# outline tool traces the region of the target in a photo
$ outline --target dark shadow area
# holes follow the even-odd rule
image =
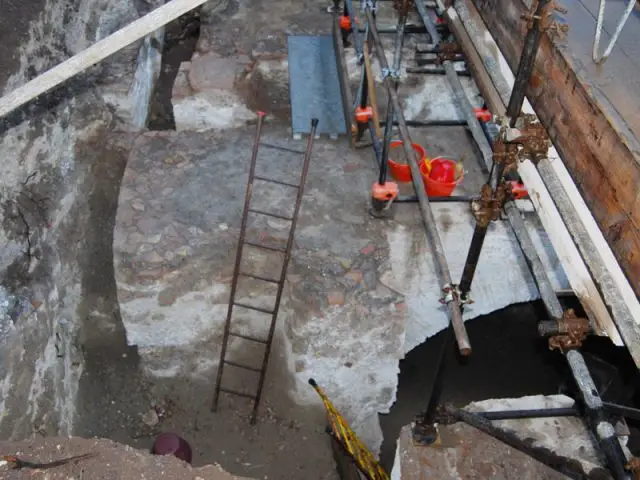
[[[90,162],[90,180],[84,185],[85,195],[78,195],[84,205],[69,233],[70,238],[80,238],[78,257],[82,272],[82,302],[78,309],[78,315],[82,317],[82,343],[84,351],[85,367],[80,383],[77,405],[79,419],[75,426],[75,434],[85,437],[99,436],[122,442],[132,437],[132,426],[138,425],[140,412],[148,410],[146,389],[139,367],[139,357],[136,348],[127,346],[126,331],[119,312],[113,260],[113,235],[121,181],[135,135],[121,133],[112,137],[106,131],[77,146],[76,156]]]
[[[514,305],[466,323],[473,348],[472,357],[461,361],[453,350],[449,354],[441,401],[461,407],[471,402],[494,398],[506,398],[542,394],[547,395],[564,393],[575,397],[575,386],[565,359],[560,353],[549,350],[547,340],[537,336],[537,321],[548,317],[541,302]],[[379,415],[384,437],[380,458],[383,465],[389,472],[393,466],[397,438],[402,427],[409,424],[426,409],[431,391],[435,367],[445,332],[441,332],[413,350],[401,361],[397,399],[388,415]],[[581,350],[604,400],[633,405],[637,371],[627,351],[615,346],[606,338],[589,338]],[[567,308],[575,308],[578,315],[582,315],[576,298],[562,299]],[[634,448],[632,440],[629,445]]]
[[[195,51],[200,34],[200,9],[196,9],[180,17],[166,26],[163,50],[161,71],[151,99],[149,115],[147,125],[150,130],[176,130],[172,104],[172,91],[181,63],[190,61]]]

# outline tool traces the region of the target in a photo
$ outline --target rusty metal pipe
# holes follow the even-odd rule
[[[230,332],[230,321],[233,314],[234,300],[238,282],[237,280],[239,275],[242,258],[242,249],[245,239],[246,227],[253,189],[253,183],[255,172],[256,161],[260,145],[260,141],[265,114],[260,112],[258,118],[252,151],[248,181],[245,193],[245,199],[242,217],[242,221],[236,254],[233,277],[231,284],[231,289],[227,314],[223,336],[222,346],[217,374],[216,385],[221,385],[222,378],[224,367],[224,363]],[[213,412],[217,411],[220,393],[220,389],[216,387],[211,409]]]
[[[424,222],[426,235],[431,245],[434,258],[443,289],[452,284],[452,279],[442,243],[438,233],[434,216],[431,210],[429,200],[421,182],[422,178],[412,145],[412,141],[404,117],[392,77],[386,76],[384,82],[391,100],[395,113],[404,148],[412,174],[412,179],[419,201],[420,209]],[[471,347],[467,332],[463,322],[460,302],[455,294],[448,303],[450,318],[459,350],[463,356],[471,355]],[[381,40],[376,27],[371,11],[367,10],[366,15],[369,23],[370,35],[374,43],[376,56],[383,71],[389,71],[389,67]]]

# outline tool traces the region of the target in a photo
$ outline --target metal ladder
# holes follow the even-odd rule
[[[263,389],[282,294],[291,253],[298,216],[309,167],[312,149],[318,122],[317,118],[311,121],[311,129],[305,154],[299,184],[295,184],[256,175],[255,172],[262,128],[265,114],[260,111],[253,148],[240,232],[236,256],[227,315],[225,323],[222,348],[219,363],[212,407],[212,411],[217,411],[220,394],[222,392],[251,399],[254,403],[250,421],[253,425],[256,421],[257,413]],[[289,217],[251,208],[251,199],[255,180],[289,187],[298,190],[293,215]],[[245,240],[246,228],[249,213],[285,220],[291,222],[286,248],[273,247]],[[279,279],[265,277],[240,270],[243,250],[245,245],[266,250],[279,252],[284,254],[284,259]],[[277,290],[275,304],[272,310],[236,302],[236,293],[239,276],[251,278],[277,285]],[[271,321],[268,335],[266,339],[250,336],[236,332],[231,328],[234,306],[256,311],[271,315]],[[226,358],[230,337],[237,337],[252,342],[263,344],[265,349],[261,368],[232,361]],[[223,375],[225,365],[259,373],[258,387],[255,395],[227,388],[222,385]]]

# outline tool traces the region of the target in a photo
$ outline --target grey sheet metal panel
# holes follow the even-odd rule
[[[346,133],[346,127],[339,80],[336,62],[336,56],[332,35],[315,36],[296,35],[288,37],[288,46],[290,94],[293,134],[310,133],[311,118],[319,118],[317,134],[341,135]]]

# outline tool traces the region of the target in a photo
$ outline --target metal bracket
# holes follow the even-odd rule
[[[360,10],[364,12],[368,9],[372,12],[375,13],[377,10],[377,4],[376,0],[363,0],[361,3]]]
[[[533,114],[526,114],[519,117],[516,121],[515,128],[510,128],[507,118],[500,119],[500,133],[498,137],[494,142],[493,147],[494,153],[493,158],[496,163],[503,164],[505,168],[505,172],[515,168],[516,162],[529,158],[535,165],[541,159],[546,157],[551,144],[545,128]]]
[[[395,81],[399,81],[400,77],[398,70],[394,68],[384,68],[383,67],[382,72],[383,79],[387,78],[391,78]]]
[[[522,15],[521,18],[527,22],[527,28],[532,29],[534,20],[540,20],[540,30],[546,32],[553,37],[564,38],[569,29],[568,25],[560,23],[552,18],[552,13],[556,12],[564,14],[568,13],[567,9],[559,5],[553,0],[544,8],[543,14],[540,16],[534,15],[537,8],[537,1],[533,4],[530,11]]]
[[[445,284],[442,289],[443,296],[439,300],[440,304],[447,305],[452,302],[453,302],[455,297],[460,298],[460,292],[457,285],[453,284]]]
[[[455,42],[439,42],[438,47],[437,58],[440,64],[441,63],[447,60],[452,61],[459,60],[462,53],[459,45]]]
[[[471,202],[471,209],[477,223],[481,227],[486,228],[490,222],[494,221],[500,218],[502,208],[509,197],[511,190],[510,185],[502,181],[494,191],[489,184],[484,184],[481,189],[480,199]]]
[[[600,0],[600,3],[593,46],[592,57],[595,63],[599,64],[603,62],[608,58],[633,10],[637,0],[628,0],[628,3],[624,13],[618,24],[609,44],[602,55],[598,54],[600,40],[603,27],[604,13],[605,12],[606,0]]]
[[[587,336],[592,330],[589,320],[586,318],[577,317],[573,309],[567,309],[563,314],[562,318],[553,324],[541,324],[538,332],[545,336],[550,336],[548,343],[551,350],[559,350],[563,352],[580,347]]]

